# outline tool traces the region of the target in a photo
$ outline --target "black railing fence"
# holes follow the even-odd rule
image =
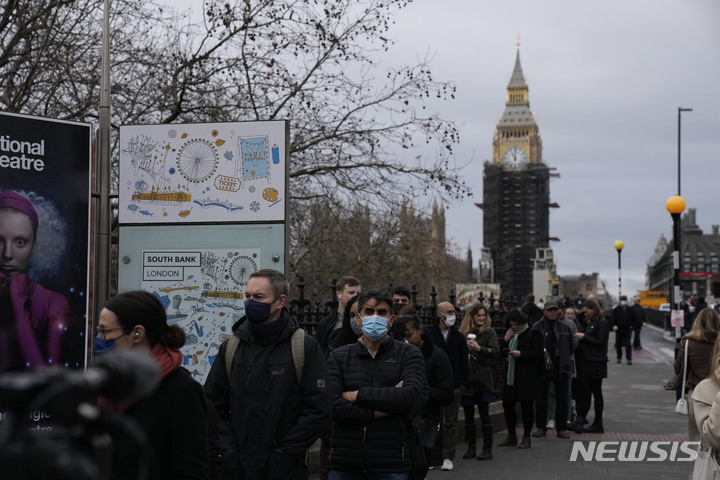
[[[314,335],[318,324],[321,319],[337,309],[338,305],[336,294],[336,279],[328,285],[328,300],[322,301],[308,299],[305,295],[305,285],[303,277],[298,277],[297,282],[298,294],[297,298],[290,301],[288,308],[290,313],[309,334]],[[488,309],[493,327],[500,341],[507,330],[505,319],[505,313],[520,306],[517,298],[511,298],[501,297],[496,300],[491,293],[484,303]],[[417,300],[418,292],[415,285],[410,288],[411,300],[424,326],[437,326],[437,305],[444,300],[438,301],[438,294],[435,286],[431,288],[430,301],[427,305],[419,304]],[[493,363],[493,377],[495,389],[495,399],[499,399],[505,382],[506,358],[502,357]],[[456,305],[457,297],[453,288],[446,299],[455,307],[459,325],[464,315],[464,311]],[[499,309],[493,308],[497,300],[501,304]],[[392,291],[392,284],[387,288]],[[486,298],[480,293],[479,298]]]

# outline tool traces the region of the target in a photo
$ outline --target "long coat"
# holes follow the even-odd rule
[[[514,375],[514,387],[506,385],[503,390],[503,401],[529,401],[536,400],[540,392],[540,380],[542,376],[543,348],[543,337],[539,331],[529,328],[519,336],[516,350],[520,351],[521,355],[515,359],[514,366],[515,370]],[[508,343],[501,339],[503,349],[507,349]]]

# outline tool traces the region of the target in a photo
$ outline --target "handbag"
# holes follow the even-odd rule
[[[697,456],[694,462],[692,474],[690,478],[693,480],[715,480],[720,479],[720,467],[717,462],[715,456],[716,452],[702,444],[701,445],[697,452]]]
[[[419,432],[417,426],[410,421],[406,426],[408,430],[408,439],[409,451],[412,469],[415,470],[427,467],[427,459],[425,453],[425,449],[422,443],[421,437]]]
[[[686,379],[687,371],[687,361],[689,346],[689,341],[686,341],[684,353],[683,370],[683,374],[682,383],[680,388],[682,389],[682,394],[675,407],[675,413],[688,416],[688,411],[687,396],[685,392]]]
[[[543,372],[546,377],[553,377],[554,375],[553,361],[549,353],[546,349],[543,349],[544,353]]]
[[[681,384],[682,380],[682,376],[679,372],[672,377],[672,378],[668,380],[664,386],[665,390],[671,391],[680,389]],[[687,349],[689,342],[687,339],[685,347],[687,351]],[[684,359],[683,366],[683,371],[685,367],[686,359]]]
[[[413,422],[417,428],[420,436],[421,443],[425,449],[432,450],[435,446],[440,428],[440,422],[418,414],[413,420]]]

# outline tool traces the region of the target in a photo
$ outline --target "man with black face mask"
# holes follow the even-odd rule
[[[239,340],[228,371],[226,357],[229,342],[225,341],[220,347],[205,384],[205,394],[213,404],[220,419],[220,443],[223,453],[223,465],[227,478],[262,479],[296,479],[307,477],[306,451],[329,426],[331,415],[327,368],[324,355],[313,337],[304,336],[301,373],[296,372],[296,352],[292,351],[292,336],[300,328],[285,308],[289,287],[283,273],[265,268],[252,274],[245,290],[245,315],[233,328],[233,334]]]

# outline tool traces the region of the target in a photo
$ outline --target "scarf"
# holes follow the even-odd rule
[[[508,355],[508,367],[506,383],[509,386],[514,386],[514,373],[516,357]],[[525,332],[529,328],[527,323],[519,328],[511,338],[509,344],[509,351],[516,350],[519,338],[519,336]]]
[[[157,343],[149,353],[160,368],[160,375],[161,379],[165,378],[180,367],[183,359],[183,355],[179,349],[173,348]],[[98,406],[104,409],[117,412],[124,412],[133,404],[135,400],[129,401],[115,401],[102,397],[98,397]]]

